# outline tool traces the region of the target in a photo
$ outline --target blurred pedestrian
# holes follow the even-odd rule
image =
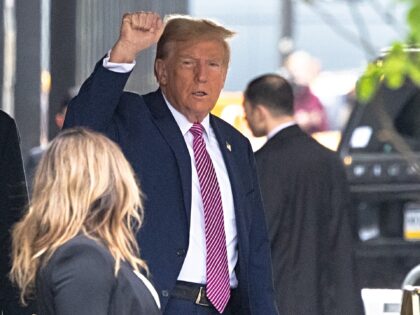
[[[149,315],[160,314],[158,296],[152,285],[142,273],[147,271],[146,263],[139,257],[139,250],[133,230],[140,227],[143,215],[139,189],[131,167],[116,144],[100,134],[82,129],[70,129],[62,133],[54,139],[42,158],[36,172],[33,194],[29,210],[13,230],[13,262],[11,278],[20,288],[22,303],[29,297],[35,295],[38,307],[38,315],[90,314]]]
[[[252,80],[247,87],[244,94],[244,108],[249,126],[255,136],[268,136],[268,141],[255,155],[271,245],[271,250],[273,265],[273,274],[277,303],[280,314],[295,315],[363,314],[361,295],[357,288],[353,256],[353,241],[349,223],[350,206],[348,188],[343,166],[337,155],[316,142],[297,125],[293,115],[293,96],[292,87],[283,77],[273,74],[267,74]]]
[[[30,149],[29,154],[26,160],[25,166],[25,170],[28,186],[29,195],[31,194],[35,171],[38,164],[48,146],[49,145],[43,145],[45,146],[40,145]],[[63,126],[68,105],[70,101],[75,95],[73,89],[70,89],[66,96],[64,98],[59,105],[58,111],[56,113],[54,117],[55,124],[60,131]]]
[[[319,73],[320,69],[320,65],[318,61],[308,53],[304,51],[296,51],[289,55],[285,62],[285,69],[289,78],[289,81],[293,89],[294,95],[294,117],[300,128],[309,134],[316,132],[324,131],[328,129],[328,123],[327,114],[323,105],[320,100],[312,91],[311,84]]]
[[[229,124],[211,114],[225,82],[230,56],[227,39],[233,36],[233,32],[209,20],[180,16],[170,17],[165,27],[158,14],[150,12],[138,12],[124,15],[118,40],[107,57],[97,64],[93,73],[83,85],[77,97],[69,104],[64,127],[82,125],[103,132],[118,143],[140,178],[145,194],[145,226],[137,236],[143,256],[147,260],[161,298],[165,315],[212,314],[272,315],[277,313],[274,301],[268,239],[252,150],[249,141]],[[143,96],[123,91],[137,55],[157,42],[155,72],[160,88],[156,91]]]

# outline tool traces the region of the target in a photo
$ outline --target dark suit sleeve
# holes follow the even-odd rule
[[[114,121],[114,116],[121,96],[122,96],[124,87],[129,77],[130,73],[118,73],[107,70],[102,65],[102,59],[96,65],[94,71],[88,79],[83,84],[78,94],[70,103],[67,110],[63,129],[79,126],[87,127],[93,130],[101,132],[105,134],[113,140],[117,140],[117,133]]]
[[[334,298],[330,299],[337,304],[331,308],[335,310],[337,314],[364,314],[363,303],[361,297],[361,293],[356,282],[356,267],[354,257],[355,241],[352,234],[350,226],[350,211],[352,211],[349,191],[344,169],[337,158],[330,162],[333,166],[333,182],[331,194],[331,209],[329,229],[329,239],[331,258],[329,261],[332,278],[336,280],[333,281],[331,290]]]
[[[0,314],[2,309],[5,315],[16,314],[32,314],[32,310],[20,308],[18,301],[18,297],[19,293],[17,288],[12,288],[11,284],[7,276],[10,269],[10,254],[11,250],[10,229],[20,218],[27,204],[28,199],[18,134],[17,128],[13,119],[12,119],[2,112],[0,112],[0,246],[1,250],[0,255]]]
[[[255,160],[251,147],[249,145],[248,155],[254,189],[252,193],[252,203],[253,215],[250,232],[249,243],[250,248],[249,263],[249,279],[250,301],[252,314],[264,314],[271,315],[278,314],[277,308],[275,303],[272,276],[272,269],[269,243],[264,212],[256,171]]]
[[[105,251],[98,246],[84,244],[81,244],[65,249],[57,254],[51,262],[48,274],[45,278],[48,283],[47,287],[53,292],[55,315],[72,315],[76,314],[80,315],[107,314],[111,296],[116,280],[112,261]]]

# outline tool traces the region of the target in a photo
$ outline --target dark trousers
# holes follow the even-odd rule
[[[198,305],[191,301],[173,297],[172,296],[169,300],[167,305],[163,314],[166,315],[221,315],[214,307],[209,307]],[[231,315],[235,314],[231,311],[231,303],[229,303],[226,308],[222,315]]]
[[[205,306],[194,303],[194,299],[186,299],[176,296],[171,296],[162,315],[221,315],[213,306]],[[248,314],[241,311],[241,306],[239,290],[231,290],[231,297],[222,315],[241,315]]]

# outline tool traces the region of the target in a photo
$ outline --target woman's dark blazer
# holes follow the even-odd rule
[[[100,315],[104,314],[115,315],[155,315],[161,314],[150,292],[145,285],[126,262],[122,262],[120,269],[116,277],[114,271],[115,261],[106,247],[94,240],[82,235],[78,235],[60,247],[53,255],[46,265],[41,268],[37,276],[36,291],[38,306],[38,315]]]

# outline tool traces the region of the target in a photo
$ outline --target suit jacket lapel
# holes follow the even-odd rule
[[[147,105],[154,118],[154,122],[164,138],[174,153],[178,166],[181,179],[185,208],[188,222],[188,226],[190,226],[191,207],[191,161],[187,146],[186,146],[184,138],[176,122],[166,104],[159,89],[158,91],[145,95],[144,98]]]
[[[239,214],[241,214],[237,210],[241,208],[239,195],[240,187],[241,183],[238,177],[239,172],[232,151],[236,149],[232,146],[231,140],[227,138],[221,131],[216,119],[210,114],[210,123],[213,129],[221,150],[228,173],[231,185],[234,203],[235,212],[236,220],[239,221]]]

